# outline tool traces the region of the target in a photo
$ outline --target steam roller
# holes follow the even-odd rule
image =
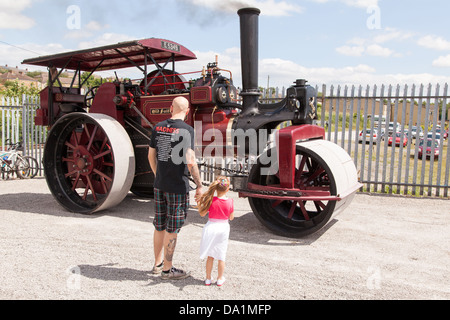
[[[68,211],[90,214],[116,206],[131,192],[140,196],[152,196],[154,177],[148,161],[148,148],[152,130],[156,124],[170,117],[170,106],[175,97],[185,97],[191,104],[185,122],[196,129],[195,150],[198,160],[219,159],[221,164],[225,160],[253,162],[249,172],[233,172],[226,168],[218,168],[230,175],[234,190],[242,197],[247,197],[252,210],[261,223],[276,234],[291,237],[303,237],[317,232],[349,204],[360,187],[355,166],[347,152],[335,144],[325,140],[325,130],[317,124],[317,91],[303,79],[297,79],[286,90],[282,99],[275,103],[261,103],[258,82],[258,17],[261,11],[256,8],[242,8],[237,12],[240,17],[242,90],[234,86],[231,71],[219,68],[217,59],[201,71],[188,72],[189,77],[198,72],[198,77],[186,81],[181,73],[175,72],[175,62],[197,59],[195,54],[180,44],[164,39],[151,38],[122,42],[105,46],[28,59],[22,63],[48,67],[49,85],[40,92],[40,108],[36,110],[35,124],[50,128],[44,150],[43,166],[48,186],[55,199]],[[143,79],[134,80],[116,78],[84,91],[88,80],[94,72],[121,69],[136,66],[143,74]],[[65,70],[74,70],[70,86],[64,86],[60,78]],[[269,139],[260,145],[269,131]],[[153,71],[147,70],[150,65],[157,68]],[[89,77],[81,77],[83,71]],[[229,77],[222,75],[223,70]]]

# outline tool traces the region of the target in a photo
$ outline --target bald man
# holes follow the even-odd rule
[[[185,279],[190,273],[174,267],[172,261],[178,234],[185,221],[189,202],[189,187],[188,172],[190,172],[197,186],[195,198],[199,199],[202,193],[202,184],[195,158],[194,145],[194,129],[183,121],[189,111],[189,101],[183,97],[178,97],[173,100],[170,108],[171,118],[156,124],[152,132],[148,157],[150,165],[155,176],[154,186],[155,202],[155,216],[153,222],[155,227],[154,236],[154,245],[155,263],[152,271],[156,274],[161,273],[161,279]]]

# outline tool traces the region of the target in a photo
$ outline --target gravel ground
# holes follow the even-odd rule
[[[303,239],[291,239],[273,235],[261,225],[251,211],[247,200],[238,198],[236,193],[229,193],[235,200],[235,220],[231,222],[231,232],[225,273],[227,280],[223,287],[203,285],[205,262],[199,259],[198,252],[202,228],[206,220],[190,209],[187,223],[179,235],[174,260],[176,266],[191,270],[192,276],[180,281],[165,281],[150,273],[153,262],[152,234],[153,201],[138,198],[130,194],[118,207],[90,216],[67,212],[53,200],[43,177],[30,180],[0,181],[0,299],[50,299],[54,300],[77,299],[170,299],[260,300],[347,299],[450,299],[450,200],[426,199],[358,194],[348,208],[328,224],[324,230]]]

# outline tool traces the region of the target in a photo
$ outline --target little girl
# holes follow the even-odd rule
[[[218,272],[217,285],[220,286],[226,281],[223,275],[225,266],[225,260],[228,243],[230,228],[228,221],[234,219],[233,199],[228,199],[226,196],[230,186],[229,180],[223,176],[219,176],[210,186],[207,192],[202,195],[199,201],[199,213],[202,217],[209,213],[209,220],[205,225],[202,232],[202,237],[200,247],[200,259],[207,257],[206,268],[206,276],[205,285],[209,286],[212,281],[211,275],[214,259],[218,259]],[[216,191],[218,196],[213,196]]]

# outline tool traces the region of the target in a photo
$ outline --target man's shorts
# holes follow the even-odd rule
[[[157,231],[161,231],[165,230],[169,233],[179,233],[179,232],[185,221],[187,214],[187,210],[189,203],[189,194],[177,194],[164,192],[154,187],[155,209],[155,215],[153,223]]]

